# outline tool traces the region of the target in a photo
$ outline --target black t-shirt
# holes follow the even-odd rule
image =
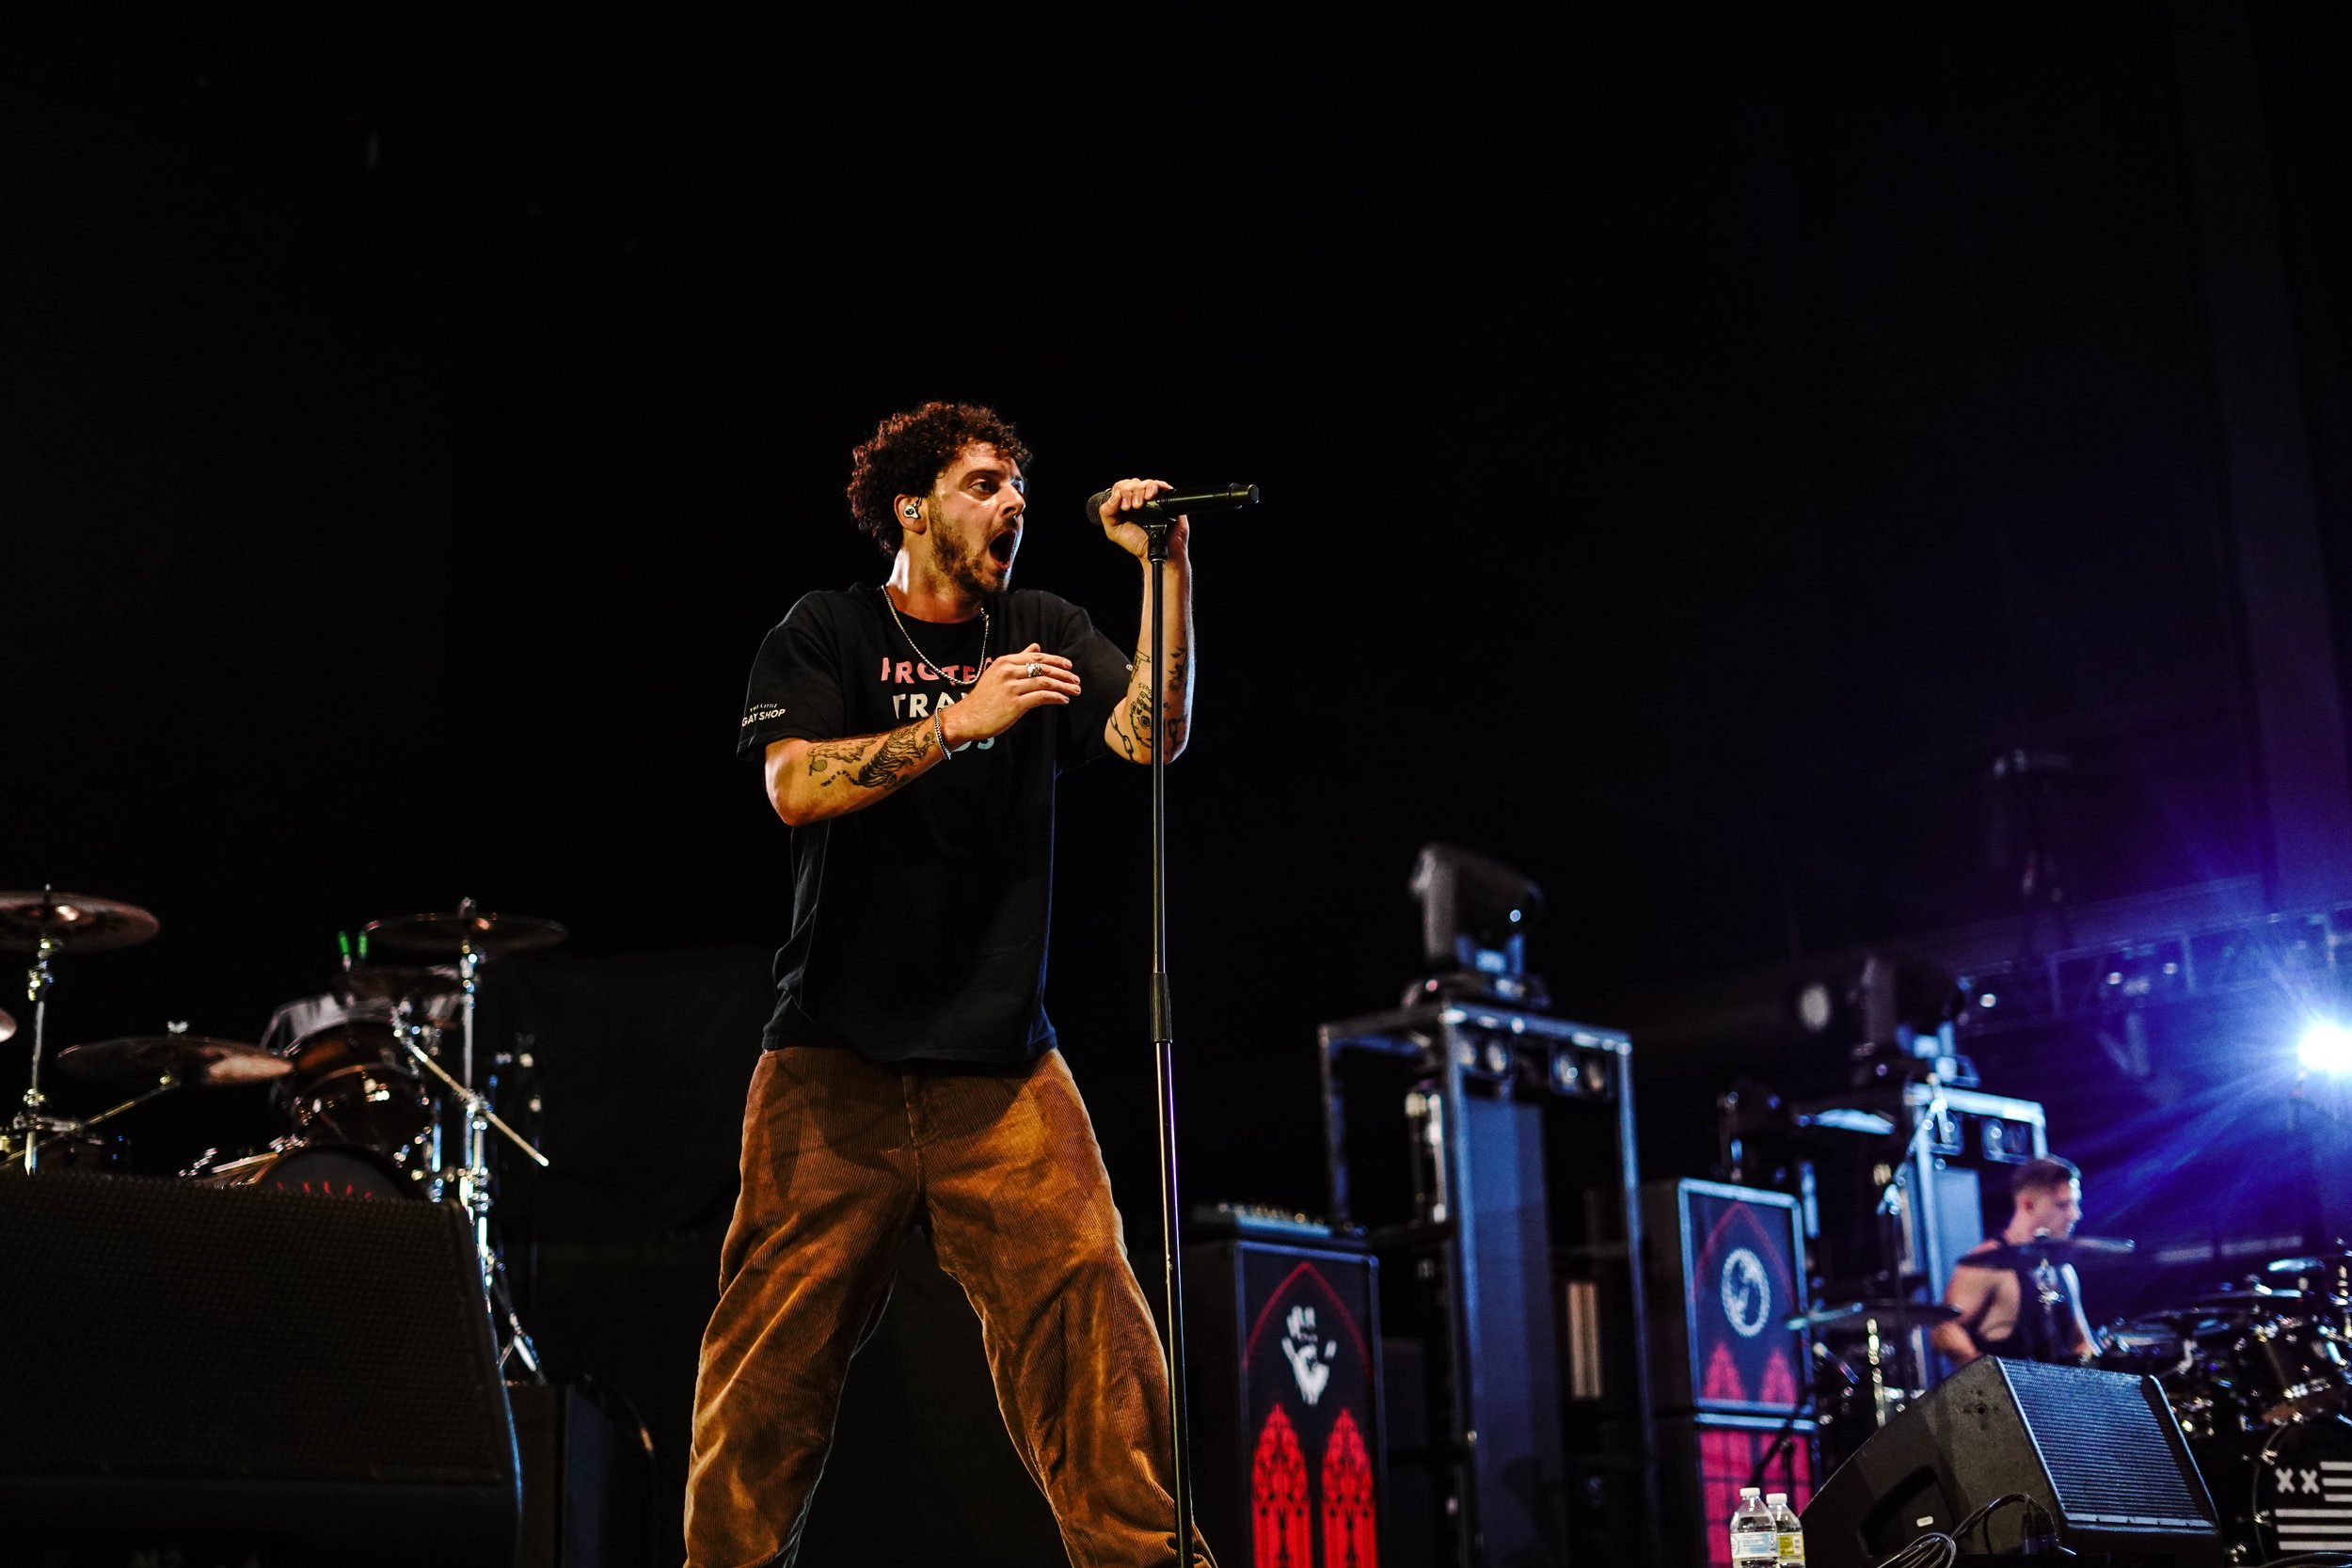
[[[1018,1066],[1056,1045],[1043,1006],[1053,848],[1053,800],[1057,774],[1104,752],[1103,728],[1128,683],[1128,660],[1079,608],[1045,592],[1008,592],[990,607],[985,633],[988,662],[1034,643],[1073,659],[1084,691],[1073,703],[1032,708],[1007,733],[965,746],[888,797],[861,810],[803,827],[793,833],[794,900],[790,934],[773,962],[778,1003],[762,1039],[767,1047],[811,1045],[849,1048],[876,1064],[922,1059]],[[962,683],[983,668],[983,624],[895,623],[881,586],[808,594],[765,639],[752,672],[737,752],[758,757],[776,739],[831,740],[893,731],[961,696]]]

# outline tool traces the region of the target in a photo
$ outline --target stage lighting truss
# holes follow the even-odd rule
[[[2096,1020],[2173,1002],[2276,990],[2307,1011],[2343,1006],[2352,987],[2352,902],[2317,910],[2228,921],[2156,933],[2126,942],[2077,946],[2046,955],[1975,966],[1960,977],[1959,1028],[1964,1033],[1983,1034],[2061,1020]]]

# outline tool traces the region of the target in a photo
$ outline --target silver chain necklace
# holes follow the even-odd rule
[[[968,679],[959,679],[944,666],[930,658],[916,643],[901,620],[889,593],[886,586],[882,591],[885,605],[903,638],[924,666],[932,670],[950,684],[959,688],[968,689],[975,685],[979,677],[977,673]],[[983,668],[987,661],[986,650],[989,637],[990,619],[987,610],[983,607],[983,633],[980,645],[979,665]]]

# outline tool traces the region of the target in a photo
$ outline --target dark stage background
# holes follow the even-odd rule
[[[1260,483],[1267,504],[1195,529],[1201,657],[1194,748],[1172,775],[1174,968],[1190,1195],[1323,1208],[1313,1026],[1391,1004],[1420,965],[1406,873],[1422,842],[1462,842],[1532,873],[1552,906],[1528,950],[1565,1015],[1634,1027],[1654,1174],[1704,1173],[1723,1063],[1640,1042],[1696,983],[2005,916],[2014,872],[1988,845],[1991,759],[2022,746],[2067,752],[2067,893],[2078,904],[2213,887],[2266,911],[2352,898],[2344,693],[2352,688],[2352,230],[2343,25],[2330,7],[1356,14],[1311,27],[1218,7],[1028,36],[1000,17],[733,28],[666,14],[618,26],[15,16],[1,64],[7,199],[0,251],[0,596],[11,699],[0,737],[0,881],[133,899],[164,922],[151,946],[66,963],[52,1015],[61,1044],[163,1025],[255,1038],[275,1006],[325,983],[339,929],[460,899],[567,922],[569,947],[509,983],[507,1023],[534,1033],[558,1172],[532,1198],[545,1349],[644,1405],[672,1467],[762,997],[757,955],[784,927],[787,837],[729,747],[751,655],[799,593],[873,578],[883,563],[845,518],[847,451],[883,413],[935,395],[995,404],[1038,449],[1019,581],[1067,594],[1123,639],[1135,622],[1134,568],[1078,518],[1082,497],[1123,473]],[[1139,1257],[1157,1247],[1145,980],[1144,777],[1104,763],[1066,787],[1051,1006],[1093,1107]],[[146,1111],[129,1130],[142,1169],[277,1131],[261,1099],[224,1091]],[[2091,1045],[2029,1054],[1990,1089],[2035,1097],[2104,1072]],[[2278,1043],[2248,1030],[2183,1038],[2201,1073],[2278,1069]],[[2074,1097],[2059,1148],[2177,1102]],[[1790,1082],[1836,1064],[1742,1046],[1741,1069]],[[2137,1143],[2115,1152],[2092,1208],[2122,1196]]]

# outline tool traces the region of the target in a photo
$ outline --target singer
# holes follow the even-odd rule
[[[1181,752],[1188,728],[1193,644],[1186,519],[1169,525],[1166,722],[1152,708],[1148,641],[1130,660],[1076,607],[1046,592],[1009,587],[1027,513],[1024,467],[1032,456],[1009,424],[985,407],[934,402],[888,419],[852,454],[850,513],[892,562],[881,585],[806,594],[766,637],[752,670],[738,753],[763,758],[767,797],[792,832],[793,915],[774,967],[777,995],[744,1110],[740,1195],[723,1250],[720,1299],[702,1342],[690,1465],[687,1537],[691,1568],[743,1568],[795,1560],[852,1354],[881,1318],[900,1241],[920,1225],[977,1310],[1006,1429],[1056,1515],[1070,1560],[1085,1568],[1170,1568],[1177,1560],[1168,1482],[1168,1390],[1157,1332],[1133,1273],[1093,1129],[1043,1007],[1055,791],[1061,773],[1104,752],[1148,764],[1155,745]],[[1137,558],[1151,626],[1147,531],[1120,517],[1172,486],[1129,478],[1104,491],[1095,515],[1109,541]],[[1189,1561],[1211,1562],[1196,1536]]]

